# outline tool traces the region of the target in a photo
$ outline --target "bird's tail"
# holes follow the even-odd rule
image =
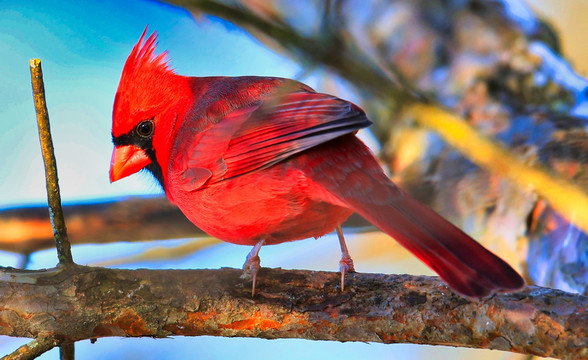
[[[347,136],[337,140],[337,146],[324,146],[321,152],[328,157],[329,161],[317,162],[313,169],[313,180],[335,197],[344,205],[354,210],[383,231],[391,236],[430,267],[455,290],[464,295],[474,297],[484,297],[496,291],[511,291],[521,288],[524,284],[524,280],[511,266],[478,243],[461,230],[435,212],[411,197],[393,184],[383,172],[381,168],[369,150],[360,140],[353,136]],[[333,167],[344,171],[345,176],[333,176]],[[321,169],[327,162],[332,169]],[[337,149],[329,154],[330,149]]]

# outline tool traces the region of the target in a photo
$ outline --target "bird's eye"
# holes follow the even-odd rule
[[[149,137],[153,134],[154,130],[154,124],[152,120],[146,120],[139,123],[136,128],[136,132],[139,136],[144,137]]]

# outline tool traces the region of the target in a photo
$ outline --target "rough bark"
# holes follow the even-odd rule
[[[496,295],[484,300],[467,299],[454,294],[447,286],[435,277],[373,274],[352,274],[348,276],[346,290],[340,291],[338,273],[274,269],[261,269],[256,296],[251,298],[250,281],[240,279],[241,271],[236,269],[204,270],[117,270],[73,265],[41,271],[26,271],[4,268],[0,273],[0,292],[3,304],[0,310],[0,334],[21,337],[50,337],[62,343],[108,336],[163,337],[176,335],[193,336],[204,335],[272,338],[300,338],[320,340],[431,344],[494,349],[567,359],[588,359],[588,297],[545,288],[529,287],[518,293]]]

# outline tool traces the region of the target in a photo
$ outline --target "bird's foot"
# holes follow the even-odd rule
[[[256,282],[257,275],[260,268],[260,260],[259,253],[260,249],[264,242],[263,239],[256,244],[247,256],[245,262],[243,266],[243,273],[240,278],[252,278],[252,298],[255,294]]]
[[[344,284],[345,274],[347,273],[351,273],[355,272],[353,261],[349,255],[344,254],[341,259],[339,263],[339,267],[341,275],[341,291],[344,291]]]
[[[339,267],[341,275],[341,291],[344,291],[344,279],[346,273],[355,272],[353,261],[351,258],[346,244],[341,226],[339,224],[336,229],[340,244],[342,255],[341,259],[339,263]]]

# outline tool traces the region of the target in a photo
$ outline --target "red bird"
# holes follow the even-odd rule
[[[358,129],[371,125],[363,110],[351,103],[333,96],[316,92],[304,84],[288,79],[265,77],[189,77],[177,75],[167,67],[166,53],[155,56],[155,32],[144,43],[145,31],[125,63],[114,103],[112,137],[115,146],[110,166],[110,180],[113,182],[146,168],[156,177],[168,196],[195,225],[212,236],[231,243],[254,246],[243,267],[253,275],[253,292],[259,263],[258,252],[262,246],[324,235],[336,229],[343,253],[340,265],[342,283],[345,272],[354,271],[342,234],[341,224],[355,211],[398,241],[435,271],[456,291],[466,296],[482,297],[497,291],[512,291],[522,287],[525,281],[510,266],[442,217],[410,197],[390,181],[371,152],[355,135]]]

